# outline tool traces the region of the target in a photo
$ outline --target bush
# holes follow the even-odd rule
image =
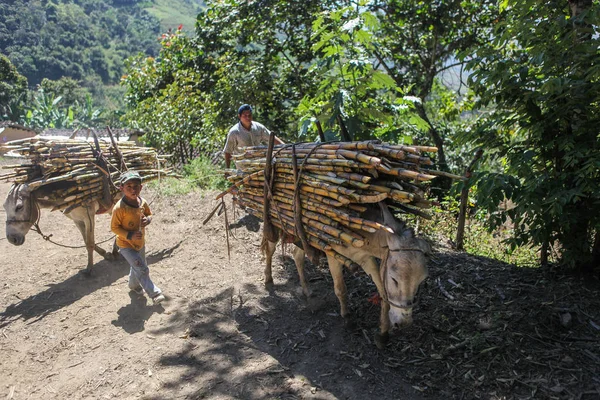
[[[198,157],[188,164],[184,165],[183,170],[183,178],[175,178],[169,177],[160,180],[160,184],[156,179],[148,184],[150,187],[157,191],[162,195],[169,196],[183,195],[191,192],[197,189],[204,190],[217,190],[222,191],[228,188],[230,184],[224,177],[223,172],[218,168],[211,164],[210,159],[203,157]]]
[[[469,254],[487,257],[515,265],[531,267],[539,265],[539,258],[538,249],[531,246],[521,246],[513,249],[506,243],[513,235],[513,228],[511,224],[507,223],[490,232],[484,223],[487,217],[483,211],[479,211],[467,218],[463,242],[464,250]],[[429,212],[432,216],[431,220],[419,219],[418,228],[420,232],[436,241],[455,242],[457,230],[458,202],[453,199],[443,202],[441,207],[433,207]],[[409,221],[412,226],[416,226],[416,221]],[[416,217],[404,218],[410,220]]]
[[[190,163],[184,166],[184,176],[197,187],[208,190],[225,190],[231,185],[224,177],[223,171],[211,164],[210,159],[202,156],[192,160]]]

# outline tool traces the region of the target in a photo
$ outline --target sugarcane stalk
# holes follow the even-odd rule
[[[450,173],[442,171],[426,169],[419,169],[419,171],[430,175],[446,177],[451,179],[458,180],[466,181],[468,178]]]
[[[387,172],[391,175],[408,178],[410,179],[414,179],[418,181],[427,181],[435,178],[435,176],[433,175],[420,173],[418,172],[401,168],[393,168]]]
[[[387,193],[366,192],[356,193],[349,195],[349,197],[356,202],[363,204],[373,203],[377,203],[384,200],[389,197]]]

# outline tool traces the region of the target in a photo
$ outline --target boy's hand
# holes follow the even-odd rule
[[[152,219],[151,216],[143,216],[141,220],[142,227],[144,227],[150,224]]]
[[[132,232],[129,232],[127,236],[128,239],[130,240],[135,239],[139,240],[143,238],[142,232],[140,231],[136,231]]]

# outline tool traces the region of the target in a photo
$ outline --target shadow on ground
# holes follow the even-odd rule
[[[16,319],[31,320],[30,324],[39,321],[49,314],[73,303],[101,288],[109,286],[129,274],[129,264],[121,257],[114,261],[102,260],[94,265],[89,276],[80,271],[60,283],[52,284],[45,290],[14,304],[10,304],[4,312],[0,313],[0,328],[4,327]],[[170,255],[181,245],[182,241],[170,248],[149,254],[147,258],[149,264],[155,263]]]
[[[544,399],[599,398],[600,392],[600,325],[599,282],[583,282],[577,277],[556,275],[537,269],[520,268],[485,258],[459,253],[441,253],[430,264],[430,276],[422,288],[414,325],[393,336],[385,350],[377,350],[372,340],[377,327],[379,308],[367,300],[375,290],[365,274],[346,277],[351,308],[358,317],[356,330],[347,331],[337,313],[338,306],[327,270],[321,266],[309,268],[313,290],[322,303],[317,309],[310,308],[300,294],[293,261],[285,259],[283,270],[275,278],[276,286],[270,294],[262,287],[248,284],[237,292],[232,288],[193,304],[186,317],[189,328],[189,347],[183,353],[162,359],[164,365],[179,365],[185,368],[180,380],[204,380],[210,383],[186,397],[225,396],[248,399],[269,398],[378,399],[461,398],[536,398]],[[239,365],[268,353],[274,363],[240,371]],[[180,382],[167,382],[175,388]]]

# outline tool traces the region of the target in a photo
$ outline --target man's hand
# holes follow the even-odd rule
[[[225,165],[228,170],[230,167],[231,162],[232,154],[227,152],[224,152]]]

